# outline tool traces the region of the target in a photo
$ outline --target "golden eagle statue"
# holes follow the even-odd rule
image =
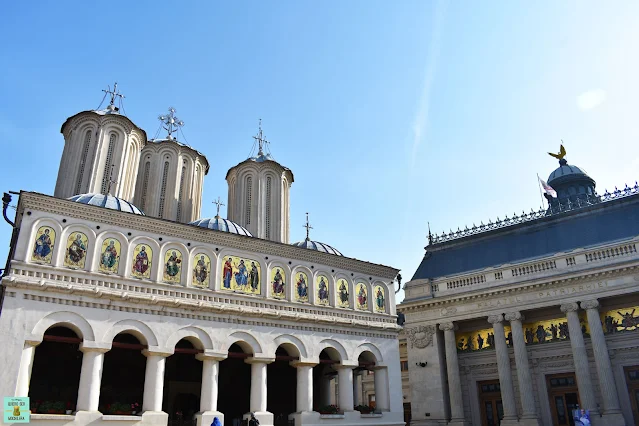
[[[561,160],[565,157],[566,153],[566,151],[562,143],[560,146],[560,152],[557,154],[548,152],[549,155],[558,159]]]

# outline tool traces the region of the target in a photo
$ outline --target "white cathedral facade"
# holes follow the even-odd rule
[[[217,216],[201,219],[202,185],[210,166],[205,156],[172,136],[179,122],[172,109],[164,118],[169,137],[154,141],[114,106],[113,97],[107,109],[81,112],[66,120],[61,130],[65,142],[54,196],[22,191],[19,196],[9,258],[2,279],[0,338],[3,367],[0,371],[0,396],[30,396],[31,423],[46,425],[210,425],[216,416],[225,425],[236,425],[252,411],[263,425],[403,425],[403,411],[394,283],[399,270],[346,257],[331,246],[309,239],[289,244],[289,193],[294,174],[262,150],[262,135],[258,133],[259,153],[228,170],[228,220]],[[374,375],[374,401],[362,401],[361,374]]]

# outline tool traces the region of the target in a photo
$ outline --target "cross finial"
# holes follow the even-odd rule
[[[125,98],[125,96],[118,92],[117,87],[117,82],[115,82],[114,85],[113,91],[110,90],[110,86],[107,86],[107,90],[101,90],[106,94],[110,95],[111,99],[110,100],[110,106],[114,106],[115,99],[116,97]]]
[[[263,155],[263,150],[264,144],[270,143],[263,137],[263,133],[261,125],[261,117],[259,120],[258,134],[252,137],[258,142],[258,155]]]
[[[428,238],[429,244],[432,244],[433,240],[433,237],[431,231],[429,222],[427,222],[428,226]]]
[[[310,241],[309,234],[310,229],[313,229],[309,222],[309,214],[307,211],[306,216],[306,223],[304,226],[306,229],[306,240],[309,241]]]
[[[176,110],[172,107],[169,107],[168,112],[169,110],[169,115],[161,115],[157,118],[163,123],[163,127],[168,133],[168,140],[174,140],[172,134],[177,132],[180,127],[184,126],[184,122],[178,118],[175,114]]]
[[[218,199],[214,201],[213,200],[213,204],[216,204],[217,208],[217,211],[216,218],[219,218],[220,208],[221,206],[225,206],[226,205],[222,203],[220,198],[218,195]]]
[[[108,184],[108,190],[107,195],[111,195],[111,189],[113,184],[117,184],[118,182],[114,180],[113,179],[114,164],[112,164]]]

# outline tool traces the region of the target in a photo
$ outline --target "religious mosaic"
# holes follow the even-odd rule
[[[271,297],[278,299],[283,299],[286,297],[285,278],[285,274],[281,267],[276,267],[271,270]]]
[[[210,259],[208,255],[204,253],[199,253],[193,256],[193,264],[194,266],[192,280],[192,285],[198,287],[207,288],[209,287],[210,277],[211,263]]]
[[[164,260],[163,281],[170,283],[180,283],[181,279],[182,253],[176,249],[170,249],[165,252]]]
[[[56,234],[53,228],[46,226],[42,226],[37,230],[32,257],[32,261],[51,264],[52,252],[55,244]]]
[[[88,238],[84,233],[78,232],[72,232],[67,239],[64,262],[64,266],[72,268],[84,268],[88,245]]]
[[[634,307],[612,310],[601,314],[601,318],[605,335],[606,334],[611,334],[621,332],[639,330],[639,306],[634,306]]]
[[[98,268],[101,272],[110,273],[117,273],[118,271],[120,258],[121,246],[120,241],[114,238],[108,238],[103,241],[100,256]]]
[[[373,293],[375,298],[374,303],[376,313],[377,312],[385,312],[386,308],[385,301],[385,293],[383,288],[379,285],[378,285],[374,287]]]
[[[248,294],[260,294],[261,288],[260,284],[261,268],[259,262],[254,260],[240,257],[226,256],[223,259],[222,277],[221,290],[236,291]]]
[[[363,283],[358,283],[355,288],[356,294],[356,308],[362,310],[368,310],[368,297],[366,285]]]
[[[348,283],[343,279],[339,279],[337,285],[337,303],[339,307],[346,308],[350,308],[350,297],[348,289]]]
[[[495,349],[494,331],[491,327],[486,329],[476,330],[469,332],[456,332],[457,352],[466,352]],[[504,326],[504,334],[506,338],[506,342],[508,346],[512,346],[512,333],[509,326]]]
[[[325,306],[329,305],[329,287],[328,285],[329,281],[327,277],[323,275],[318,275],[316,279],[316,287],[317,291],[316,296],[316,304]]]
[[[134,249],[132,254],[133,258],[132,263],[132,276],[136,278],[145,279],[150,279],[152,260],[153,253],[151,247],[147,245],[143,244],[138,244]]]
[[[309,302],[309,282],[307,274],[303,272],[297,272],[294,277],[295,288],[294,289],[295,296],[295,300],[299,302]]]

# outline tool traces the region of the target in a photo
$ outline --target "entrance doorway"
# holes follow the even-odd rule
[[[503,416],[503,409],[500,385],[498,380],[478,382],[478,388],[482,426],[499,426]]]
[[[634,425],[639,426],[639,366],[630,366],[624,368],[627,386],[631,402],[632,411],[634,420]]]
[[[200,402],[201,384],[203,364],[195,357],[198,350],[190,340],[182,339],[176,344],[174,354],[167,358],[165,362],[165,370],[163,404],[163,411],[169,414],[169,426],[196,426],[195,414],[200,411]]]
[[[219,394],[218,397],[218,410],[224,414],[224,424],[229,425],[242,424],[243,415],[250,411],[251,366],[244,361],[252,355],[249,345],[242,342],[239,343],[235,343],[228,349],[228,358],[220,362],[218,381]]]
[[[553,419],[553,425],[558,426],[574,426],[573,411],[579,408],[580,403],[576,379],[574,373],[566,373],[546,376],[547,388],[549,396],[551,412]]]

